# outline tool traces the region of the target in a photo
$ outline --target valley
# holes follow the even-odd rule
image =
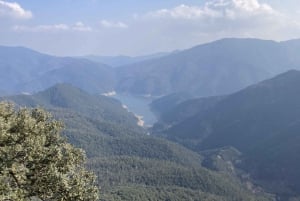
[[[149,1],[55,0],[47,1],[25,0],[0,0],[0,201],[300,201],[300,0],[191,0]]]
[[[0,53],[0,69],[4,72],[9,69],[8,74],[0,78],[2,94],[0,100],[14,103],[15,107],[44,108],[65,125],[62,135],[73,145],[84,150],[88,158],[86,167],[97,175],[97,183],[101,193],[101,201],[185,200],[264,201],[293,201],[300,200],[299,167],[300,95],[300,61],[297,55],[299,41],[276,42],[253,39],[224,39],[185,50],[156,56],[115,67],[84,58],[58,57],[47,55],[24,48],[2,47]],[[241,55],[242,50],[247,52],[247,56]],[[20,68],[20,63],[27,68]],[[113,62],[113,56],[108,61]],[[217,62],[214,57],[220,58]]]

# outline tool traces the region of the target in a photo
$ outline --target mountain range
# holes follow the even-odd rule
[[[135,94],[140,94],[163,95],[179,92],[187,92],[197,96],[211,96],[232,93],[245,87],[276,75],[291,69],[299,69],[300,64],[300,60],[297,53],[300,45],[300,40],[281,42],[253,39],[223,39],[214,42],[197,46],[174,54],[159,58],[145,61],[120,68],[117,72],[118,80],[117,91],[120,91]]]
[[[147,60],[158,58],[171,54],[177,52],[177,51],[169,53],[165,52],[158,53],[142,56],[131,57],[129,56],[121,56],[123,55],[117,56],[105,56],[89,55],[82,57],[95,62],[108,65],[112,67],[118,67],[131,64],[136,63]]]
[[[293,40],[282,42],[278,42],[255,39],[232,39],[228,38],[196,46],[187,50],[177,51],[167,54],[160,54],[142,58],[130,59],[122,65],[116,68],[100,63],[93,58],[89,60],[84,58],[58,57],[43,54],[21,47],[7,47],[1,46],[0,51],[0,70],[7,73],[0,76],[0,91],[3,94],[14,94],[24,92],[33,93],[47,88],[58,83],[69,83],[91,93],[102,93],[112,91],[129,94],[159,96],[175,93],[188,93],[200,97],[220,95],[234,92],[243,88],[291,69],[299,69],[300,64],[300,60],[298,56],[298,51],[300,47],[300,40]],[[112,60],[117,61],[119,57],[110,57]],[[105,57],[101,60],[105,63]]]
[[[180,104],[172,110],[161,116],[161,123],[155,126],[153,126],[167,138],[180,143],[196,151],[201,152],[205,150],[217,149],[230,146],[235,148],[241,152],[243,156],[242,162],[238,166],[247,171],[258,183],[262,185],[271,192],[279,193],[282,197],[300,194],[300,175],[298,171],[300,167],[299,148],[300,110],[300,71],[295,70],[291,70],[287,72],[248,87],[235,93],[222,97],[201,98],[187,101]]]

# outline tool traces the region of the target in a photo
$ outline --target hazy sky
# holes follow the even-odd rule
[[[24,46],[55,55],[83,55],[87,54],[108,55],[142,55],[157,52],[188,48],[203,43],[226,37],[250,37],[277,40],[286,40],[300,37],[300,0],[146,0],[14,0],[0,0],[0,45],[19,46]]]

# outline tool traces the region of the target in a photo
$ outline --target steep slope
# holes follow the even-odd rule
[[[61,83],[70,83],[76,86],[90,91],[91,92],[105,92],[113,89],[114,85],[114,74],[110,67],[102,64],[96,63],[83,59],[79,59],[62,57],[58,57],[42,54],[26,48],[20,47],[10,47],[0,46],[0,68],[1,72],[0,79],[0,91],[7,94],[13,94],[23,92],[30,92],[30,93],[46,89],[54,84]]]
[[[259,141],[261,141],[270,135],[272,136],[290,124],[297,121],[300,112],[298,108],[300,97],[298,95],[300,90],[299,86],[300,82],[300,72],[293,70],[280,75],[272,79],[264,81],[228,96],[218,103],[204,114],[197,114],[181,123],[170,130],[177,137],[199,138],[200,134],[204,137],[203,148],[210,148],[218,146],[223,146],[232,145],[244,151],[251,149],[253,145],[248,141],[249,139]],[[192,128],[188,134],[182,134],[181,125]]]
[[[167,56],[130,65],[118,69],[118,81],[117,90],[119,91],[137,94],[142,94],[163,95],[178,92],[188,92],[200,96],[210,96],[230,93],[238,90],[244,87],[288,70],[294,68],[299,68],[300,64],[297,54],[298,50],[297,45],[293,45],[299,41],[293,41],[280,43],[255,39],[224,39],[199,46]]]
[[[297,168],[300,168],[299,148],[300,140],[299,134],[300,124],[300,71],[292,70],[265,81],[264,81],[233,94],[226,97],[205,112],[200,113],[188,118],[167,130],[166,134],[169,138],[183,143],[191,147],[196,150],[200,150],[224,147],[225,146],[233,146],[243,153],[244,161],[241,165],[242,168],[250,172],[255,179],[263,184],[270,190],[284,196],[300,195],[300,175]]]
[[[162,99],[153,102],[152,108],[153,107],[157,108],[154,110],[158,110],[161,112],[155,112],[159,114],[159,121],[154,124],[152,128],[152,132],[154,135],[161,134],[167,129],[184,121],[187,119],[192,118],[196,115],[198,116],[206,114],[207,111],[215,106],[219,102],[227,96],[217,96],[201,98],[194,98],[187,100],[180,102],[178,104],[167,96]],[[163,107],[165,103],[167,105],[169,101],[173,102],[168,104],[172,106],[172,107],[167,106]],[[189,132],[189,129],[184,131]],[[187,99],[189,98],[185,96],[184,100],[185,98]],[[164,109],[159,110],[160,108]]]

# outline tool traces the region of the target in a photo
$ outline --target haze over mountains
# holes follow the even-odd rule
[[[0,84],[1,100],[10,100],[21,106],[32,107],[40,106],[49,110],[67,125],[64,134],[70,142],[86,150],[89,159],[88,166],[96,172],[103,194],[103,201],[118,200],[206,200],[238,200],[268,200],[293,201],[300,200],[300,160],[299,156],[300,106],[300,40],[278,42],[254,39],[223,39],[186,50],[139,61],[130,61],[125,65],[116,67],[81,58],[59,57],[42,54],[22,47],[0,47]],[[150,129],[138,126],[136,116],[124,108],[121,102],[99,94],[113,91],[131,96],[144,96],[157,97],[150,105],[160,120]],[[117,58],[108,58],[113,62],[119,62]]]
[[[9,94],[15,94],[23,92],[31,93],[43,90],[57,83],[69,83],[91,92],[103,92],[112,90],[114,86],[114,74],[111,70],[111,68],[103,64],[94,63],[88,60],[68,57],[59,57],[42,54],[26,48],[20,47],[8,47],[0,46],[0,70],[6,73],[2,73],[0,79],[0,91]]]
[[[127,56],[121,56],[123,55],[117,56],[101,56],[91,55],[85,56],[82,58],[85,58],[95,62],[102,63],[108,65],[112,67],[118,67],[131,64],[136,63],[147,60],[158,58],[171,54],[172,53],[168,53],[162,52],[163,53],[158,53],[150,55],[140,56],[133,57]],[[174,53],[177,51],[173,52]]]
[[[299,41],[297,40],[277,43],[279,42],[251,39],[224,39],[217,41],[202,45],[168,56],[123,67],[117,72],[118,78],[117,91],[123,91],[136,94],[147,94],[160,95],[178,92],[187,92],[201,96],[208,96],[231,93],[244,87],[275,75],[290,69],[299,69],[300,63],[299,58],[296,52],[299,50]]]
[[[102,64],[84,59],[55,57],[38,53],[24,48],[1,47],[0,61],[0,69],[8,73],[0,79],[1,86],[0,90],[9,94],[23,92],[34,92],[45,89],[57,83],[67,82],[93,93],[100,93],[112,91],[137,95],[146,95],[159,96],[179,92],[187,92],[197,96],[210,96],[231,93],[249,85],[291,69],[299,69],[300,63],[298,56],[298,51],[300,44],[299,40],[294,40],[283,42],[278,42],[253,39],[225,39],[194,47],[183,51],[177,52],[164,56],[160,56],[132,64],[125,65],[118,68],[114,69]]]

